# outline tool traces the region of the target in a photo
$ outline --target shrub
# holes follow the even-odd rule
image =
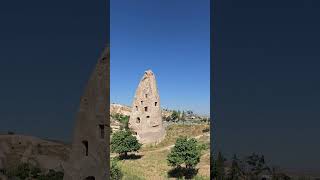
[[[122,179],[123,175],[123,173],[122,173],[120,168],[117,163],[117,160],[113,158],[111,161],[110,175],[110,179],[113,180],[118,180]]]

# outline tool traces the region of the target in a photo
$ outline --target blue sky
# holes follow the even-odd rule
[[[150,69],[155,73],[157,80],[162,106],[170,109],[191,110],[198,113],[205,114],[209,114],[210,110],[210,66],[210,15],[209,0],[194,1],[176,0],[172,1],[166,0],[141,0],[137,1],[127,0],[111,0],[110,6],[111,10],[110,16],[111,20],[110,28],[111,48],[111,102],[126,104],[131,105],[136,88],[145,70]]]

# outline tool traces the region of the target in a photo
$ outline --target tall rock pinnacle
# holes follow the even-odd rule
[[[146,70],[137,88],[133,102],[132,107],[132,111],[129,122],[129,128],[133,130],[139,141],[144,144],[157,143],[161,141],[165,137],[165,132],[162,121],[160,102],[160,99],[157,87],[156,79],[154,73],[150,70]]]

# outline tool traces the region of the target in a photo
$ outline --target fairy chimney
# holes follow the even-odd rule
[[[109,48],[106,48],[105,51],[98,61],[97,65],[88,83],[84,93],[81,99],[79,113],[78,111],[75,127],[71,153],[68,161],[64,166],[64,180],[104,180],[110,177],[108,169],[109,169],[109,136],[110,132],[109,123],[109,109],[107,105],[109,101],[109,75],[108,77],[109,69]]]
[[[165,135],[165,131],[162,122],[161,110],[160,105],[160,99],[157,87],[155,75],[151,70],[146,70],[137,88],[134,98],[132,106],[132,111],[130,117],[129,124],[129,128],[132,129],[138,140],[143,144],[158,143],[163,139]]]

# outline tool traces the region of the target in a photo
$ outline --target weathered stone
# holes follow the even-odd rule
[[[10,153],[10,149],[7,143],[8,142],[1,142],[0,145],[0,150],[4,153]]]
[[[135,133],[139,141],[144,144],[154,143],[158,143],[163,139],[165,135],[165,131],[162,122],[161,110],[160,105],[160,98],[158,92],[155,75],[151,70],[147,70],[144,74],[140,82],[136,91],[132,106],[132,111],[129,122],[129,126]]]
[[[31,145],[29,145],[24,152],[22,156],[20,161],[26,163],[27,163],[29,159],[32,155],[32,153],[33,149]]]
[[[131,107],[119,104],[110,104],[110,114],[112,115],[116,114],[120,114],[130,116],[131,112]]]
[[[95,70],[90,79],[87,85],[87,87],[81,99],[80,106],[75,126],[72,148],[69,161],[63,165],[65,174],[64,176],[64,180],[83,180],[89,177],[98,180],[106,180],[109,176],[108,166],[109,158],[109,136],[110,132],[109,121],[109,108],[106,103],[110,102],[109,97],[109,58],[110,60],[109,52],[109,48],[106,48],[102,56],[99,60]]]

